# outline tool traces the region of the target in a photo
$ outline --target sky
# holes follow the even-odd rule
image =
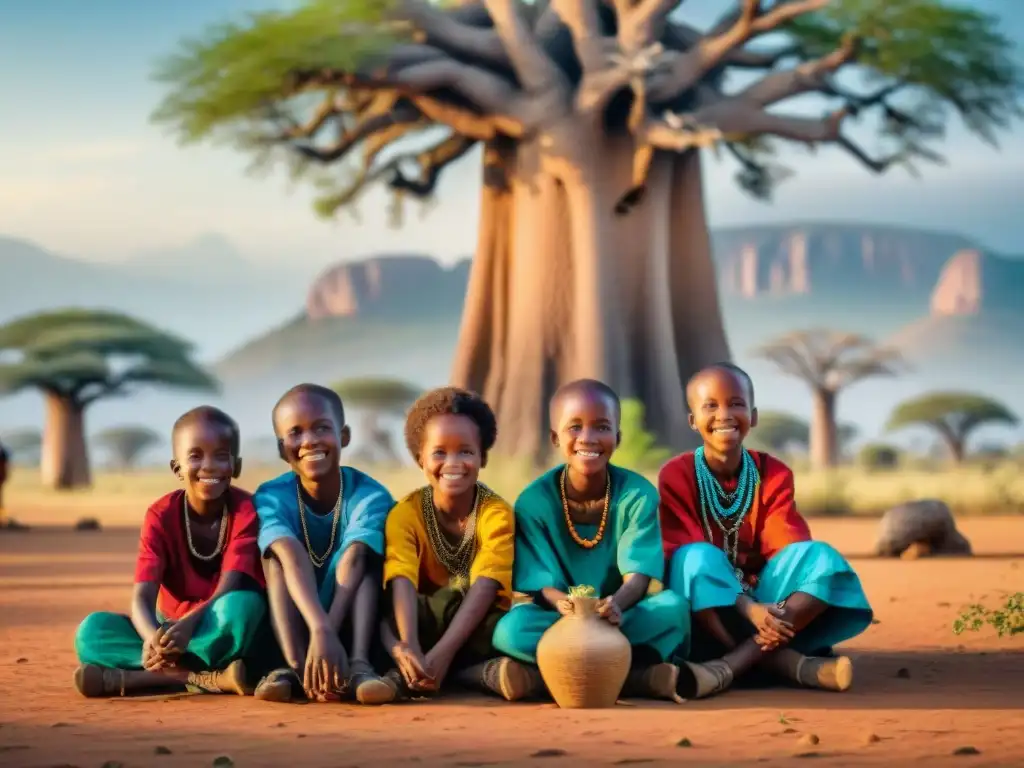
[[[198,34],[206,25],[279,3],[272,0],[178,0],[168,3],[123,0],[0,0],[0,105],[0,235],[22,237],[57,252],[84,259],[120,260],[138,251],[172,247],[212,231],[225,235],[249,258],[271,266],[299,258],[322,264],[393,250],[429,251],[446,262],[473,252],[478,184],[473,162],[464,162],[441,180],[440,203],[424,216],[411,215],[401,230],[387,228],[383,193],[369,196],[360,206],[361,224],[346,216],[328,224],[313,216],[308,190],[292,188],[283,172],[258,180],[245,174],[246,158],[227,148],[181,147],[147,119],[163,93],[149,78],[156,58],[171,51],[183,36]],[[1024,235],[1018,205],[1024,184],[1024,126],[1017,126],[998,153],[955,128],[944,147],[951,161],[947,168],[929,167],[920,181],[900,171],[876,178],[841,154],[827,151],[813,158],[795,154],[790,161],[798,176],[784,183],[771,206],[750,200],[733,185],[732,170],[707,160],[706,184],[711,226],[818,219],[892,223],[963,232],[996,250],[1024,255]],[[1024,3],[1019,0],[974,0],[975,5],[1002,15],[1005,32],[1024,42]],[[691,20],[704,22],[719,0],[689,0],[685,9]]]

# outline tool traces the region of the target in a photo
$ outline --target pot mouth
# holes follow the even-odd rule
[[[596,614],[599,598],[593,597],[574,596],[569,598],[574,607],[574,614],[579,615],[587,615]]]

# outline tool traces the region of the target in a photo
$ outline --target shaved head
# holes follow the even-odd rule
[[[343,403],[337,392],[324,386],[310,383],[302,383],[291,388],[277,401],[272,410],[272,420],[276,435],[277,429],[277,415],[284,404],[296,397],[309,396],[321,398],[328,404],[337,421],[337,425],[339,429],[345,426],[345,415]]]
[[[229,433],[230,437],[232,455],[237,458],[240,453],[240,431],[236,422],[222,410],[212,406],[200,406],[187,412],[177,419],[172,428],[172,450],[180,433],[185,429],[199,423],[213,424],[223,428]]]
[[[692,396],[698,384],[709,376],[717,372],[733,376],[747,391],[750,407],[754,408],[754,387],[752,379],[747,372],[738,366],[729,362],[719,362],[699,370],[688,381],[685,390],[687,406],[692,411]]]
[[[549,409],[549,419],[553,429],[557,429],[560,412],[566,399],[573,396],[594,396],[606,398],[614,407],[616,422],[619,418],[621,413],[621,404],[620,399],[616,392],[608,385],[595,379],[579,379],[568,383],[559,388],[550,400]]]

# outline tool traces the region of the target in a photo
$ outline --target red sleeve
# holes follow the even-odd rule
[[[135,571],[135,583],[150,582],[162,584],[168,561],[167,534],[163,522],[164,515],[169,506],[169,497],[164,497],[152,505],[147,511],[142,525]]]
[[[234,495],[232,506],[230,530],[230,539],[225,550],[221,568],[222,572],[233,571],[245,574],[256,580],[259,584],[263,585],[264,579],[257,542],[259,528],[258,519],[251,495],[242,491],[231,489]]]
[[[660,516],[665,557],[669,559],[679,547],[688,544],[707,540],[699,519],[699,503],[696,497],[696,480],[692,452],[674,458],[665,464],[659,474]]]
[[[776,458],[765,454],[762,472],[761,500],[764,523],[760,538],[760,548],[762,556],[767,560],[788,544],[811,540],[811,535],[807,523],[797,510],[794,493],[794,477],[790,468]]]

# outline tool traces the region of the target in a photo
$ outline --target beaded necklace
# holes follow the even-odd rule
[[[570,536],[577,545],[589,550],[597,546],[603,538],[608,520],[611,495],[611,473],[610,468],[605,471],[607,475],[602,514],[597,531],[593,539],[584,539],[577,531],[571,517],[566,487],[568,467],[562,470],[559,483],[564,516]]]
[[[219,525],[218,540],[212,553],[208,555],[204,555],[198,552],[195,547],[192,536],[191,527],[188,511],[189,509],[188,504],[187,495],[183,494],[183,504],[184,524],[186,535],[187,543],[190,553],[199,560],[208,562],[213,560],[219,556],[224,546],[227,528],[227,503],[226,501],[220,517]]]
[[[760,481],[760,477],[755,462],[748,451],[743,450],[741,460],[740,471],[735,491],[729,493],[724,490],[708,465],[701,445],[694,453],[695,471],[700,500],[702,522],[708,541],[713,543],[712,521],[722,534],[722,547],[734,569],[737,579],[743,584],[743,572],[738,563],[739,530],[751,509]]]
[[[310,559],[315,568],[319,569],[323,567],[332,554],[341,516],[343,501],[344,476],[341,472],[339,483],[339,491],[337,500],[332,511],[333,517],[328,547],[322,555],[317,555],[313,550],[306,520],[307,509],[301,494],[301,482],[296,477],[296,488],[299,516],[307,551]]]
[[[476,548],[475,533],[479,504],[492,496],[493,492],[481,483],[477,483],[474,498],[474,503],[459,541],[453,544],[443,535],[437,516],[437,511],[433,501],[433,489],[429,486],[425,487],[421,494],[421,509],[429,541],[437,559],[450,574],[450,585],[458,589],[468,586],[471,568]]]

